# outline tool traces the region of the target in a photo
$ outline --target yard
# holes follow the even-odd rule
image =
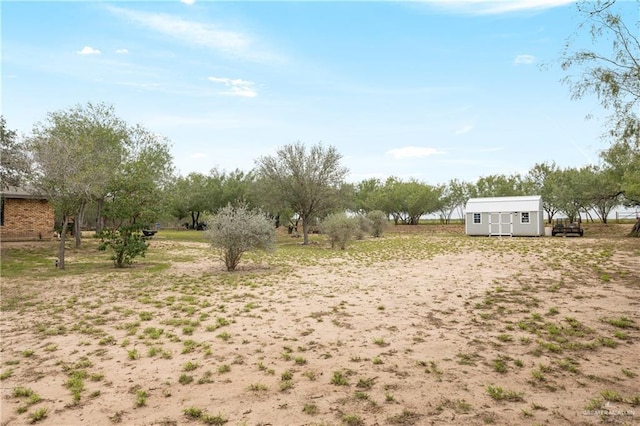
[[[152,238],[148,254],[131,268],[116,270],[94,240],[86,239],[82,251],[68,250],[66,272],[54,269],[56,243],[2,244],[1,376],[2,380],[1,425],[25,424],[72,425],[136,424],[159,425],[195,424],[262,425],[597,424],[603,421],[636,425],[640,419],[640,240],[621,237],[632,225],[586,226],[583,238],[473,238],[462,235],[459,226],[424,226],[391,228],[382,238],[355,242],[344,251],[329,249],[320,236],[313,235],[313,245],[303,246],[283,232],[275,254],[248,254],[235,273],[228,273],[197,231],[161,232]]]

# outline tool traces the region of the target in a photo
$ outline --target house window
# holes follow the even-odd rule
[[[522,224],[526,224],[530,223],[530,217],[529,212],[522,212],[521,215],[521,222]]]
[[[0,197],[0,226],[4,226],[5,212],[5,201],[4,197]]]
[[[479,213],[473,213],[473,223],[476,224],[481,224],[481,214]]]

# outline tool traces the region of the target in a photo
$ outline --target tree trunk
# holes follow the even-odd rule
[[[636,237],[636,238],[640,237],[640,218],[638,218],[636,222],[629,235],[631,237]]]
[[[308,225],[309,219],[308,217],[304,217],[302,218],[303,236],[303,245],[308,245]]]
[[[97,210],[97,214],[95,228],[96,234],[98,234],[103,231],[104,225],[104,219],[102,215],[102,210],[104,199],[100,198],[102,199],[98,199],[96,204]]]
[[[62,227],[60,235],[60,243],[58,252],[58,256],[57,265],[58,269],[65,270],[65,249],[66,235],[69,219],[67,215],[63,215],[63,220]]]
[[[82,232],[81,231],[82,223],[84,219],[84,212],[86,204],[83,202],[80,207],[75,217],[74,226],[75,245],[76,249],[81,249],[81,236]]]

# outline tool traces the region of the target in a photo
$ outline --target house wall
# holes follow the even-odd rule
[[[0,240],[6,241],[17,240],[50,239],[53,237],[54,219],[54,213],[52,205],[46,200],[15,198],[4,198],[4,221],[2,226],[0,226]]]
[[[540,236],[544,235],[544,223],[543,212],[539,211],[529,211],[529,217],[530,223],[521,223],[521,212],[511,212],[512,232],[512,236]],[[467,235],[482,236],[490,236],[490,213],[486,212],[481,212],[481,224],[473,224],[474,213],[465,213],[465,231]]]

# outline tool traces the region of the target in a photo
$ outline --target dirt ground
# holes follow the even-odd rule
[[[529,424],[570,425],[607,423],[640,425],[640,242],[616,237],[582,238],[471,238],[432,227],[426,232],[404,232],[356,242],[342,253],[323,246],[301,247],[295,242],[271,255],[248,255],[236,273],[225,272],[222,263],[204,243],[153,240],[149,255],[133,268],[89,270],[78,273],[32,273],[2,279],[1,355],[2,373],[1,424],[88,425],[124,424],[133,425],[227,424],[232,425],[334,425]],[[3,262],[16,253],[3,249]],[[72,252],[68,259],[71,271],[75,260]]]

